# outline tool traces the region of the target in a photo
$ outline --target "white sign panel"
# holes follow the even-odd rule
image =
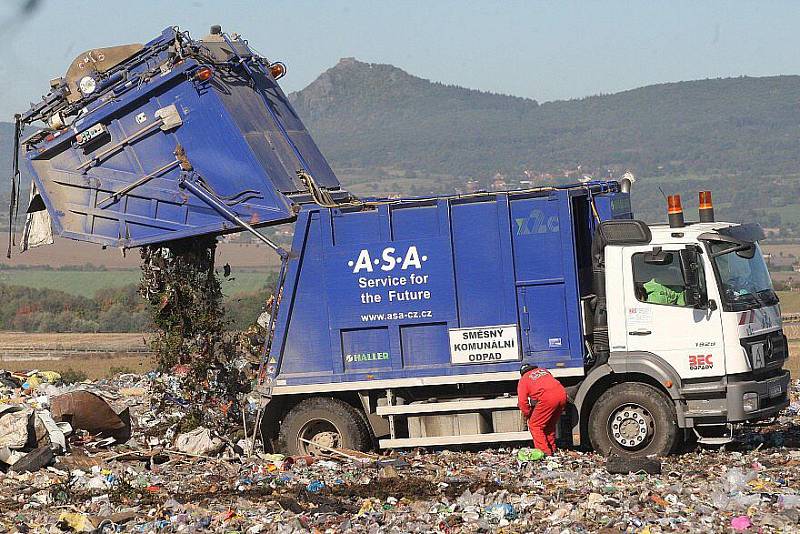
[[[517,325],[500,325],[468,328],[450,329],[449,334],[451,358],[451,364],[481,364],[520,360],[520,352],[518,344]]]
[[[627,310],[627,327],[630,329],[643,328],[647,329],[653,326],[653,307],[629,307]]]

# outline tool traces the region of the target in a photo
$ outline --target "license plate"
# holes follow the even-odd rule
[[[764,349],[764,343],[758,343],[753,345],[752,346],[752,366],[754,370],[763,368],[765,364]]]
[[[782,388],[781,384],[777,384],[773,385],[769,385],[769,397],[771,398],[775,398],[781,396],[782,392]]]

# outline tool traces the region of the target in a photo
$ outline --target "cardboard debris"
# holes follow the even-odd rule
[[[80,390],[57,396],[51,400],[51,413],[56,421],[67,422],[75,429],[84,430],[99,438],[111,437],[118,442],[125,443],[131,436],[131,423],[129,410],[127,409],[117,414],[106,401],[96,394],[85,390]]]
[[[0,406],[0,449],[20,449],[25,447],[29,440],[29,427],[34,412],[21,406],[5,405],[7,406]]]

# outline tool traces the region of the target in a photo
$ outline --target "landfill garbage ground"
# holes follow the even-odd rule
[[[661,473],[608,474],[605,457],[589,452],[562,449],[556,456],[533,462],[514,448],[461,451],[398,451],[376,454],[334,449],[328,457],[287,457],[253,450],[247,434],[232,438],[202,427],[188,428],[171,376],[152,373],[70,385],[60,384],[56,373],[0,374],[0,532],[421,532],[793,532],[800,531],[800,381],[793,382],[791,406],[774,422],[745,429],[740,440],[723,450],[696,449],[663,459]],[[170,390],[174,411],[153,396]]]

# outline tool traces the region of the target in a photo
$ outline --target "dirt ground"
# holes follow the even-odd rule
[[[55,350],[73,351],[82,350],[93,350],[111,352],[134,352],[147,350],[147,341],[150,335],[141,333],[36,333],[14,332],[0,332],[0,358],[5,351],[22,350],[40,351]]]

